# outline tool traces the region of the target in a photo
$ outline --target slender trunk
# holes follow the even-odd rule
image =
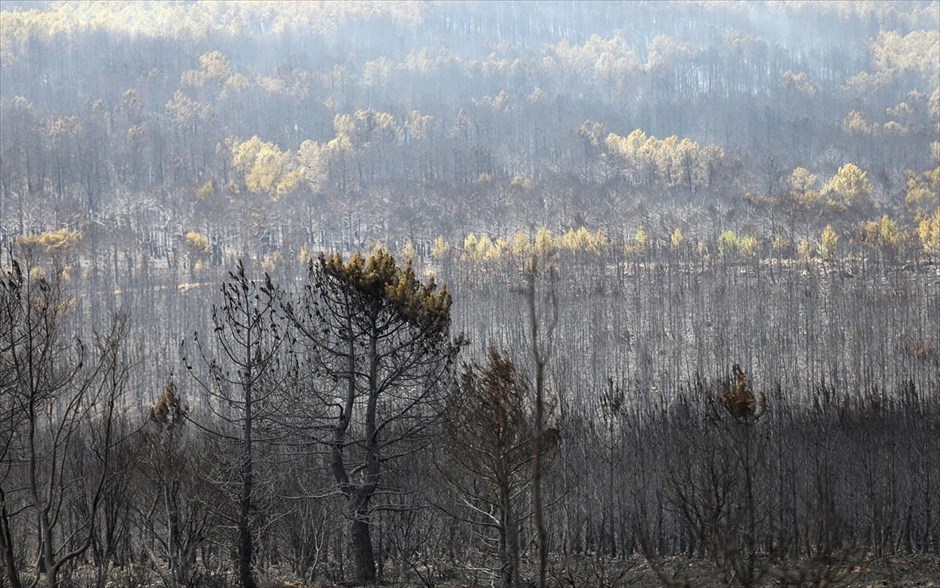
[[[12,588],[21,588],[21,584],[16,567],[15,556],[13,549],[13,542],[9,527],[9,522],[5,500],[5,495],[1,487],[0,489],[0,550],[3,560],[4,573]]]
[[[501,468],[497,473],[499,490],[499,499],[501,507],[501,523],[499,531],[500,537],[500,554],[503,584],[504,588],[513,588],[521,586],[519,564],[519,549],[518,530],[512,506],[511,489],[508,472]]]
[[[546,584],[547,556],[547,534],[544,521],[542,489],[542,467],[541,463],[542,451],[541,444],[544,427],[544,372],[545,362],[539,357],[536,368],[536,379],[535,434],[533,446],[533,481],[534,489],[533,503],[538,543],[538,588],[545,588]]]
[[[49,588],[56,588],[57,584],[57,573],[58,569],[54,558],[52,529],[46,509],[40,508],[39,520],[40,526],[41,552],[42,562],[46,576],[46,583]]]
[[[239,503],[238,540],[239,577],[242,588],[255,588],[256,584],[252,575],[253,559],[253,545],[249,519],[252,506],[253,481],[252,430],[252,373],[250,366],[245,375],[245,396],[243,436],[242,473],[242,485]]]
[[[545,588],[547,564],[547,534],[544,521],[542,489],[542,438],[544,431],[544,389],[545,367],[557,318],[557,305],[554,295],[554,290],[550,291],[553,315],[547,329],[545,345],[540,342],[539,327],[536,305],[536,276],[538,272],[538,256],[533,254],[527,274],[531,346],[536,369],[535,378],[535,427],[533,445],[532,479],[533,487],[533,502],[538,550],[538,588]]]
[[[607,493],[608,499],[612,501],[608,511],[609,523],[609,554],[611,558],[615,557],[617,548],[613,517],[613,503],[615,495],[614,488],[614,478],[615,462],[613,434],[614,424],[613,414],[611,416],[608,428],[608,441],[609,445],[608,450],[608,484]]]
[[[164,500],[167,518],[168,532],[168,552],[170,569],[175,582],[182,583],[185,579],[181,555],[179,525],[179,514],[177,508],[176,499],[179,483],[177,479],[164,484]]]
[[[744,431],[746,435],[745,444],[745,462],[744,466],[745,474],[746,510],[747,521],[746,542],[746,579],[749,584],[753,582],[756,560],[756,516],[754,503],[751,455],[751,422],[745,424]]]
[[[30,394],[28,439],[29,443],[29,473],[31,500],[33,506],[37,512],[37,520],[39,536],[39,549],[37,566],[39,573],[45,573],[47,584],[50,588],[55,588],[56,580],[56,572],[52,538],[52,527],[50,523],[46,506],[40,498],[38,463],[39,458],[35,440],[36,434],[36,421],[35,410],[32,401],[36,394]]]

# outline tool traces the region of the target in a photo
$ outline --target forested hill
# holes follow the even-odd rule
[[[0,588],[382,586],[544,588],[847,586],[935,586],[940,567],[940,2],[455,2],[246,2],[0,2]]]
[[[601,3],[320,2],[3,2],[0,31],[2,126],[0,133],[0,235],[35,234],[65,228],[142,255],[166,259],[185,249],[184,234],[195,232],[217,251],[215,258],[280,253],[294,259],[303,247],[349,249],[375,240],[400,245],[411,239],[424,253],[439,234],[459,246],[467,233],[485,233],[494,240],[539,228],[601,230],[613,240],[631,237],[641,225],[655,239],[668,239],[675,229],[712,243],[723,230],[752,236],[767,248],[779,236],[795,247],[803,238],[814,244],[827,224],[850,242],[865,241],[865,222],[888,219],[885,239],[932,248],[930,221],[940,192],[940,9],[937,2]]]

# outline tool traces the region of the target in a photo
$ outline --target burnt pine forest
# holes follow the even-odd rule
[[[401,586],[431,588],[490,587],[940,586],[940,1],[737,2],[447,1],[0,1],[0,588]]]

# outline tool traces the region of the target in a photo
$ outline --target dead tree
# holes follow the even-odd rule
[[[536,531],[538,543],[538,587],[544,588],[546,584],[546,576],[548,552],[548,542],[544,519],[544,508],[542,490],[542,438],[546,429],[545,418],[546,409],[545,388],[545,378],[546,366],[551,355],[558,318],[558,307],[555,286],[555,273],[551,265],[547,267],[549,281],[543,304],[547,305],[548,321],[544,334],[540,334],[541,322],[536,284],[542,270],[539,266],[539,254],[533,254],[526,270],[526,292],[529,314],[529,332],[535,369],[535,434],[532,450],[533,506],[535,514]]]
[[[284,337],[275,314],[275,290],[268,276],[261,283],[247,277],[243,264],[239,264],[222,286],[222,304],[213,308],[212,316],[214,348],[204,344],[195,333],[193,343],[205,372],[200,374],[184,352],[184,360],[191,374],[206,394],[205,406],[214,419],[201,424],[201,428],[225,443],[232,443],[237,449],[237,458],[233,466],[238,478],[236,525],[239,581],[244,588],[254,588],[254,541],[252,529],[252,518],[256,503],[256,453],[259,445],[265,441],[256,429],[281,409],[282,388],[278,383],[282,366],[279,362]],[[218,428],[217,423],[229,428]]]
[[[3,462],[0,477],[0,509],[3,556],[12,585],[20,584],[9,530],[12,516],[28,513],[33,516],[38,533],[37,582],[44,573],[46,586],[56,588],[61,571],[88,550],[95,536],[95,521],[101,507],[107,485],[114,475],[111,458],[117,445],[122,442],[113,429],[125,383],[122,350],[127,331],[127,317],[117,314],[104,334],[97,337],[92,348],[70,334],[69,315],[76,303],[64,286],[62,265],[54,260],[48,268],[33,265],[27,254],[24,268],[14,259],[0,277],[0,324],[0,370],[5,376],[2,383],[4,420],[11,428],[3,438]],[[100,427],[91,450],[94,467],[91,474],[72,467],[74,445],[80,441],[85,425]],[[85,501],[81,508],[72,509],[80,518],[67,530],[64,511],[78,501]],[[7,510],[8,500],[23,504],[18,513]],[[15,473],[23,485],[7,486],[10,473]]]

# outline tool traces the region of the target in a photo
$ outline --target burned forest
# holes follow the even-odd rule
[[[940,1],[909,1],[215,1],[118,2],[0,0],[0,588],[401,586],[518,588],[940,586]]]

